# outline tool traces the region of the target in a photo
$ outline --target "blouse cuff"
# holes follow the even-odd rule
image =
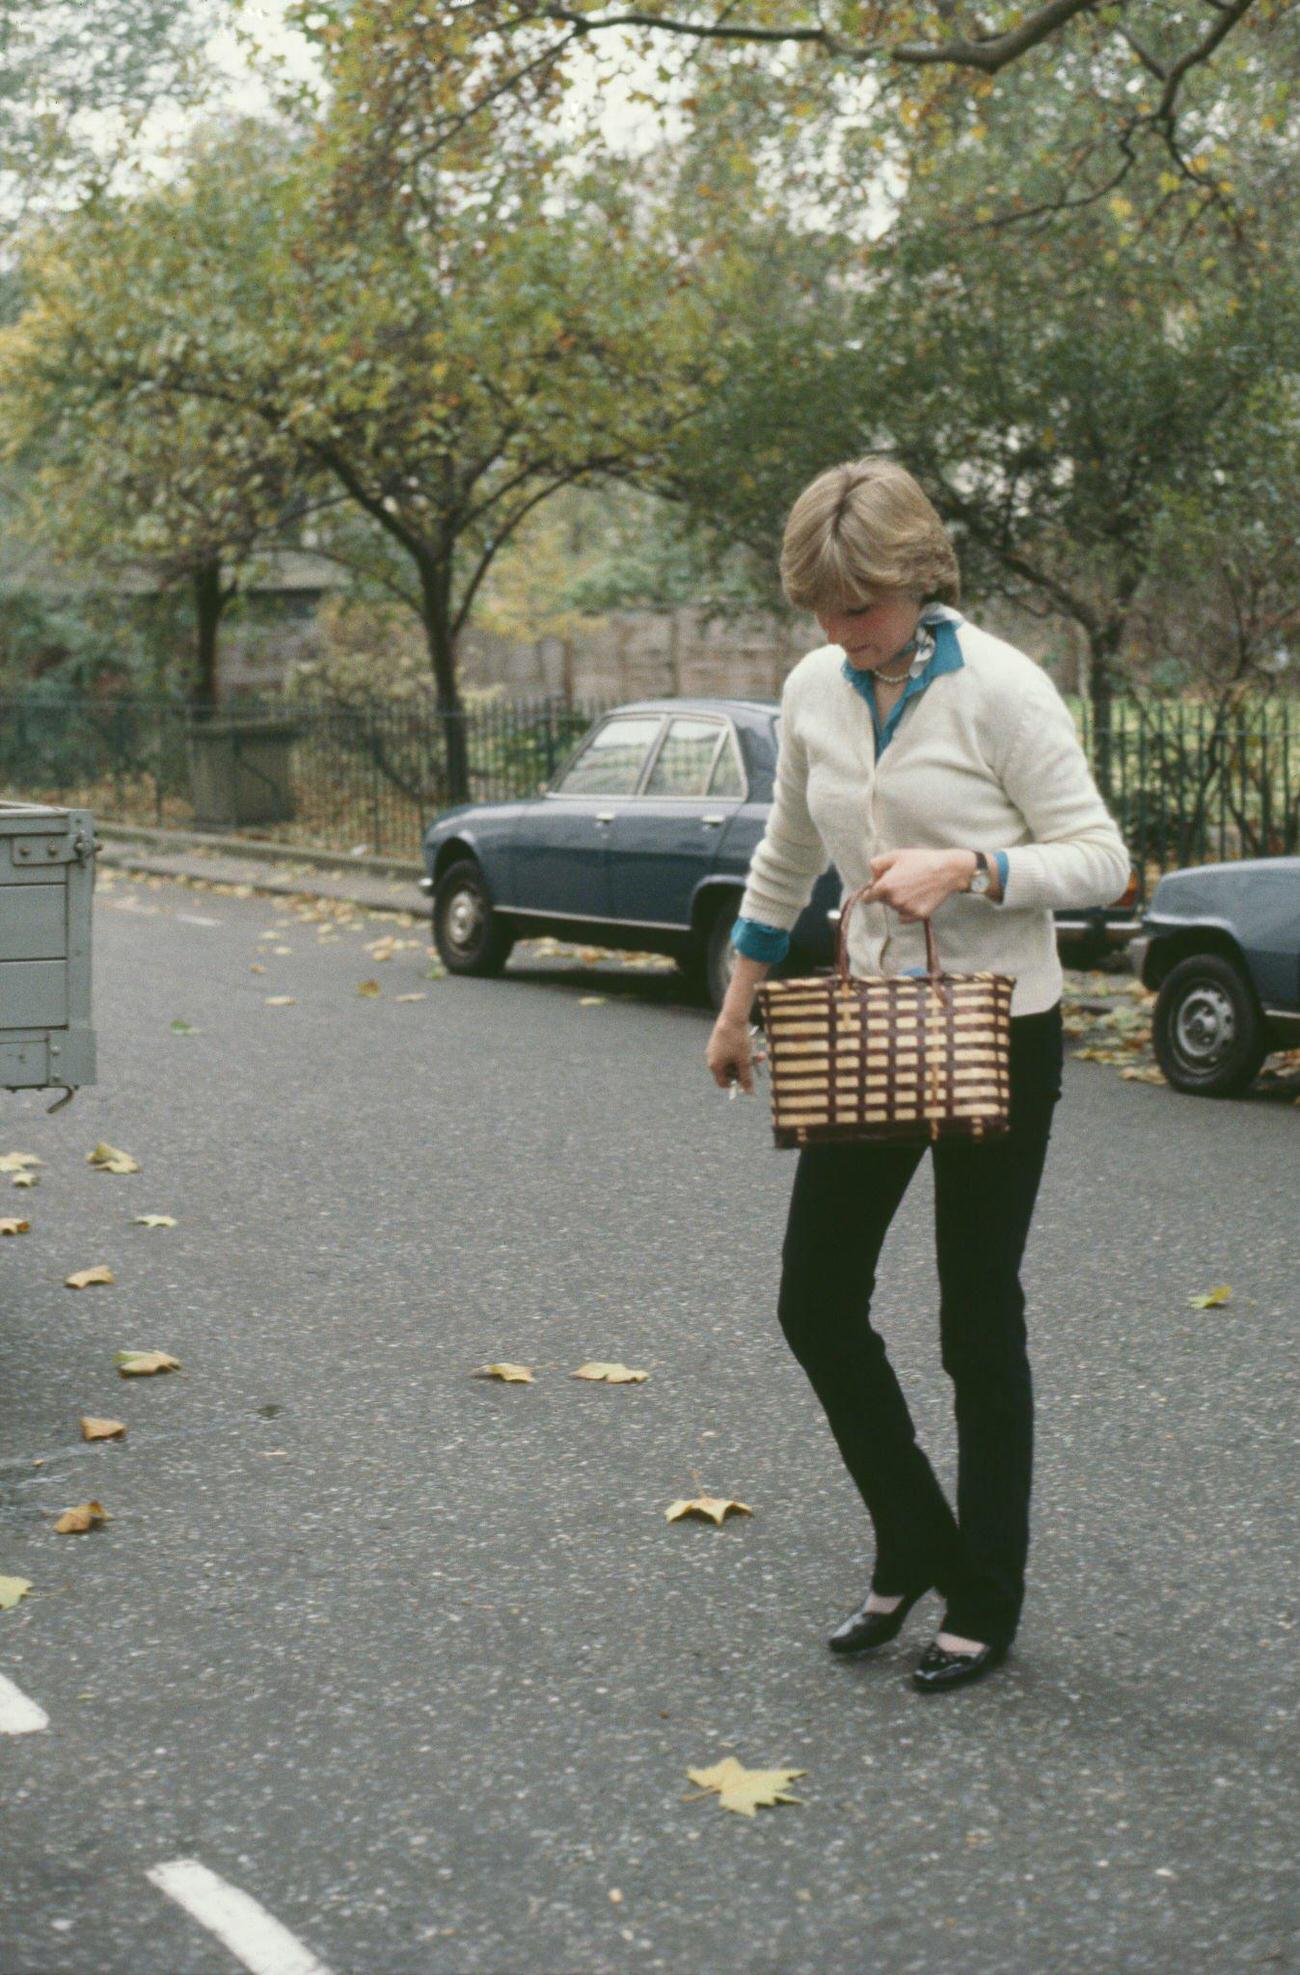
[[[790,935],[787,931],[750,918],[738,917],[732,927],[731,942],[737,952],[758,961],[774,964],[784,959],[789,949]]]

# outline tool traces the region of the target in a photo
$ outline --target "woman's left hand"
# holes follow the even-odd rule
[[[869,859],[874,881],[866,899],[893,907],[905,923],[929,917],[952,893],[964,890],[976,863],[972,851],[912,848],[884,852]]]

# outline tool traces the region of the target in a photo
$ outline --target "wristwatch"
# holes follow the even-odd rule
[[[992,876],[988,858],[982,851],[976,850],[974,854],[976,858],[976,867],[970,878],[966,889],[972,893],[983,894],[989,890],[992,882]]]

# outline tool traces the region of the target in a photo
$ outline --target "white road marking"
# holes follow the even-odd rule
[[[0,1675],[0,1733],[19,1734],[43,1730],[50,1724],[45,1712],[2,1675]]]
[[[150,1868],[145,1876],[178,1903],[222,1942],[253,1975],[330,1975],[329,1969],[249,1895],[227,1883],[196,1859],[176,1859]]]

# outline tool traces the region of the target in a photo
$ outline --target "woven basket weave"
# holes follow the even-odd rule
[[[1010,1008],[1014,977],[988,972],[943,974],[930,920],[924,919],[928,976],[851,977],[847,960],[848,914],[872,887],[863,886],[846,900],[841,910],[837,968],[833,975],[763,982],[756,991],[766,1030],[776,1146],[789,1148],[817,1142],[889,1140],[931,1141],[942,1136],[992,1137],[1006,1132],[1009,1121]]]

